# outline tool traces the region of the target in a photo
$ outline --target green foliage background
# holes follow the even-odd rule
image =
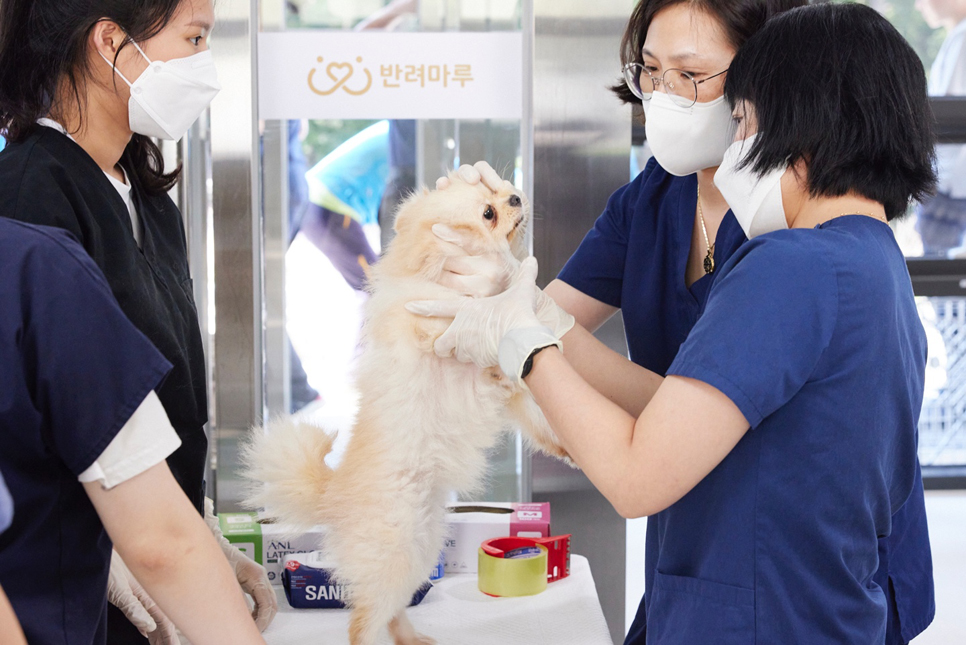
[[[915,0],[854,0],[859,3],[873,7],[885,16],[909,42],[922,59],[927,75],[946,35],[946,29],[933,29],[928,26],[915,6]],[[834,0],[841,3],[850,0]]]
[[[310,120],[308,133],[303,143],[303,150],[305,154],[310,168],[337,147],[357,133],[377,122],[373,120]]]

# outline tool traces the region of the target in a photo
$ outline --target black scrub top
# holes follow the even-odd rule
[[[157,394],[183,445],[166,460],[173,474],[197,510],[203,514],[205,460],[207,455],[207,439],[203,428],[208,419],[205,359],[188,266],[185,233],[180,211],[167,195],[150,196],[138,185],[135,173],[127,172],[142,230],[142,248],[138,247],[133,234],[132,222],[124,201],[95,161],[75,141],[55,130],[40,125],[24,142],[10,144],[0,155],[0,216],[65,229],[73,234],[102,271],[122,311],[174,367]]]

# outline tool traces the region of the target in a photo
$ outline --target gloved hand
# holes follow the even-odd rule
[[[441,285],[454,290],[465,296],[477,298],[493,296],[506,290],[513,276],[519,268],[520,263],[508,250],[504,253],[478,253],[478,249],[472,248],[472,241],[445,224],[434,224],[432,230],[446,256],[443,267],[443,272],[438,281]]]
[[[498,192],[504,188],[513,188],[512,183],[508,181],[503,180],[497,172],[485,161],[479,161],[473,165],[463,165],[458,168],[457,175],[465,182],[472,185],[478,184],[482,181],[492,192]],[[449,177],[442,177],[437,180],[436,185],[437,190],[444,190],[451,185]]]
[[[550,297],[545,294],[539,287],[536,292],[534,308],[535,314],[541,325],[550,329],[555,337],[559,340],[571,330],[575,324],[575,318],[561,307]]]
[[[511,253],[471,255],[472,249],[467,249],[468,242],[458,231],[444,224],[435,224],[432,230],[448,254],[443,266],[443,273],[437,282],[468,297],[483,298],[502,293],[508,286],[513,276],[520,269],[520,264]],[[541,325],[550,328],[556,338],[560,339],[573,328],[576,320],[541,290],[537,289],[535,300],[535,313]]]
[[[268,578],[266,569],[243,554],[226,539],[221,532],[217,516],[214,513],[214,505],[211,499],[205,498],[205,521],[219,543],[229,563],[235,572],[236,578],[243,591],[251,596],[254,602],[253,618],[260,631],[264,631],[271,623],[277,613],[278,607],[277,598]]]
[[[439,301],[419,301],[407,303],[406,308],[414,314],[435,317],[454,317],[453,324],[435,341],[434,350],[441,357],[455,356],[460,362],[471,362],[483,368],[499,365],[505,374],[517,383],[525,360],[534,349],[555,345],[562,349],[562,344],[549,328],[542,326],[533,309],[538,291],[536,285],[537,261],[531,256],[522,263],[509,288],[496,296],[475,299],[467,298]]]
[[[150,645],[180,645],[176,628],[134,577],[118,553],[112,549],[111,561],[108,582],[108,601],[120,609],[128,619],[149,641]]]

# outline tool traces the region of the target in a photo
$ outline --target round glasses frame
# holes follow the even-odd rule
[[[677,69],[667,69],[659,76],[652,76],[641,63],[628,63],[623,67],[622,71],[625,82],[632,93],[641,100],[648,101],[659,86],[663,86],[672,102],[681,107],[690,108],[697,102],[699,85],[718,77],[728,72],[730,68],[698,81],[690,73]],[[652,89],[649,93],[644,91],[648,81]]]

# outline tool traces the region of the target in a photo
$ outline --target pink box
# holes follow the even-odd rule
[[[550,503],[476,503],[449,503],[446,518],[449,525],[449,532],[444,545],[445,573],[478,573],[478,550],[483,541],[498,537],[550,537]]]

